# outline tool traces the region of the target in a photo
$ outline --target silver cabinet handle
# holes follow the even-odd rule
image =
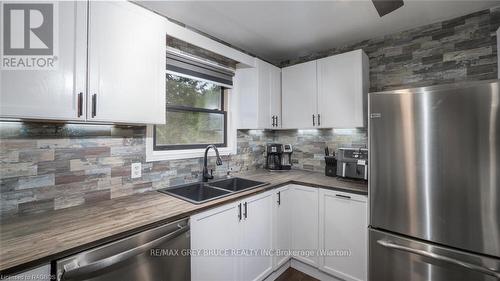
[[[313,114],[312,117],[313,126],[315,126],[315,114]]]
[[[167,241],[172,239],[189,230],[190,226],[188,225],[184,226],[178,225],[178,229],[166,235],[139,246],[94,262],[79,267],[75,267],[68,270],[64,269],[61,276],[61,280],[81,279],[84,276],[103,269],[117,263],[128,259],[138,255]]]
[[[396,244],[390,241],[386,240],[378,240],[377,243],[387,248],[389,248],[407,252],[445,262],[451,263],[457,265],[495,277],[500,279],[500,272],[494,270],[483,266],[472,264],[467,262],[444,256],[438,254],[423,250],[416,249]]]

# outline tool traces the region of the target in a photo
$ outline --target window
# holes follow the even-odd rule
[[[210,144],[214,144],[219,147],[227,147],[227,116],[224,105],[225,95],[225,88],[217,84],[204,80],[199,80],[169,73],[167,74],[166,91],[167,98],[166,113],[166,125],[154,125],[154,150],[180,150],[188,149],[203,148]]]
[[[214,144],[219,147],[219,154],[226,155],[236,152],[236,127],[232,118],[236,112],[229,112],[236,100],[231,97],[231,91],[233,84],[234,69],[172,49],[167,49],[166,80],[166,125],[148,125],[146,139],[146,161],[157,161],[183,159],[203,157],[205,147],[210,144]]]

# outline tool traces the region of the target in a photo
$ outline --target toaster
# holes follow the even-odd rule
[[[336,173],[337,177],[364,180],[368,180],[368,149],[364,148],[339,148],[336,152],[337,162]]]

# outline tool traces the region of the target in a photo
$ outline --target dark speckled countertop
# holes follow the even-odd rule
[[[367,195],[367,183],[339,180],[320,173],[294,170],[286,172],[270,172],[261,170],[250,173],[234,175],[239,177],[261,181],[268,182],[268,185],[201,204],[196,205],[180,199],[153,191],[99,202],[91,205],[86,205],[26,216],[13,217],[2,221],[0,225],[0,271],[5,274],[34,266],[78,252],[165,223],[189,216],[200,211],[247,196],[291,183],[337,190]]]

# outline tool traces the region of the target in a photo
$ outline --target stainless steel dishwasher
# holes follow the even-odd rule
[[[188,252],[190,248],[189,219],[183,219],[142,232],[60,260],[56,261],[57,280],[79,280],[102,281],[112,280],[129,281],[135,280],[148,281],[159,281],[190,280],[190,257]]]

